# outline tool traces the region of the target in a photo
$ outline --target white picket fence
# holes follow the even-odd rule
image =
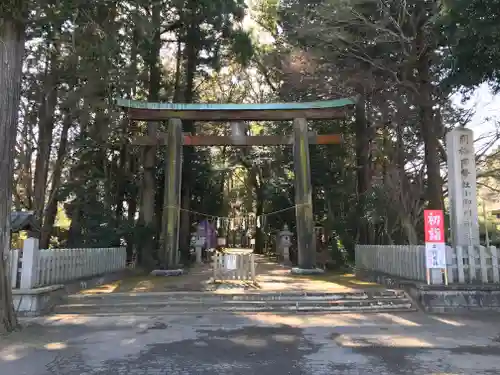
[[[255,261],[254,254],[247,252],[231,252],[227,253],[217,253],[212,257],[213,277],[214,281],[224,281],[231,280],[250,281],[255,282],[256,277],[255,268]]]
[[[37,241],[28,238],[22,251],[17,249],[11,250],[8,255],[7,262],[12,288],[33,288],[52,285],[122,270],[126,268],[126,248],[94,248],[54,249],[36,249]]]
[[[18,282],[20,279],[22,263],[21,262],[21,257],[22,251],[18,249],[12,249],[7,255],[7,272],[10,277],[10,280],[12,288],[18,288]]]
[[[425,246],[407,246],[397,245],[393,246],[357,245],[355,251],[356,268],[375,271],[412,280],[426,281]],[[449,283],[500,283],[499,260],[500,250],[495,247],[471,246],[461,246],[454,248],[447,246],[446,251],[448,277]]]

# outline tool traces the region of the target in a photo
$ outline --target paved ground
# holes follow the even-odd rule
[[[472,319],[428,316],[418,313],[399,314],[368,314],[274,315],[268,314],[155,316],[151,315],[91,317],[85,316],[56,316],[23,321],[28,325],[22,332],[0,339],[0,374],[5,375],[158,375],[195,375],[251,374],[270,375],[293,374],[329,375],[340,374],[500,374],[500,319],[493,317],[476,320]]]

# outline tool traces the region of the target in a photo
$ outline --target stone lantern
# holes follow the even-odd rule
[[[278,232],[278,241],[277,246],[278,252],[283,261],[284,265],[291,265],[290,256],[290,247],[292,243],[292,237],[293,233],[289,230],[287,225],[285,224],[282,231]]]

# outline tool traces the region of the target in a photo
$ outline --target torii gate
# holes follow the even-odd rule
[[[167,267],[178,265],[178,250],[179,236],[182,157],[182,145],[197,146],[232,145],[243,146],[294,145],[295,197],[297,229],[298,267],[304,269],[315,269],[316,258],[310,167],[309,144],[340,144],[343,138],[337,134],[319,135],[308,131],[307,119],[337,119],[346,118],[348,113],[352,113],[356,103],[355,99],[347,98],[336,100],[301,103],[231,104],[191,104],[157,103],[118,99],[117,105],[126,109],[131,120],[154,121],[170,120],[167,133],[159,133],[156,137],[146,136],[138,137],[133,143],[139,145],[168,145],[165,161],[165,182],[162,224],[161,247]],[[232,136],[207,136],[182,133],[182,120],[201,121],[271,121],[294,120],[294,136],[246,136],[238,125],[232,125]]]

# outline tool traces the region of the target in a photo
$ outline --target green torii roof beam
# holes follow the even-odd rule
[[[117,99],[117,105],[127,110],[129,116],[132,120],[155,121],[162,121],[174,118],[183,120],[206,121],[254,121],[265,120],[269,121],[290,120],[297,118],[304,118],[313,120],[324,119],[338,119],[345,118],[352,110],[356,103],[356,99],[352,98],[299,103],[272,103],[250,104],[194,104],[172,103],[159,103],[121,99]]]

